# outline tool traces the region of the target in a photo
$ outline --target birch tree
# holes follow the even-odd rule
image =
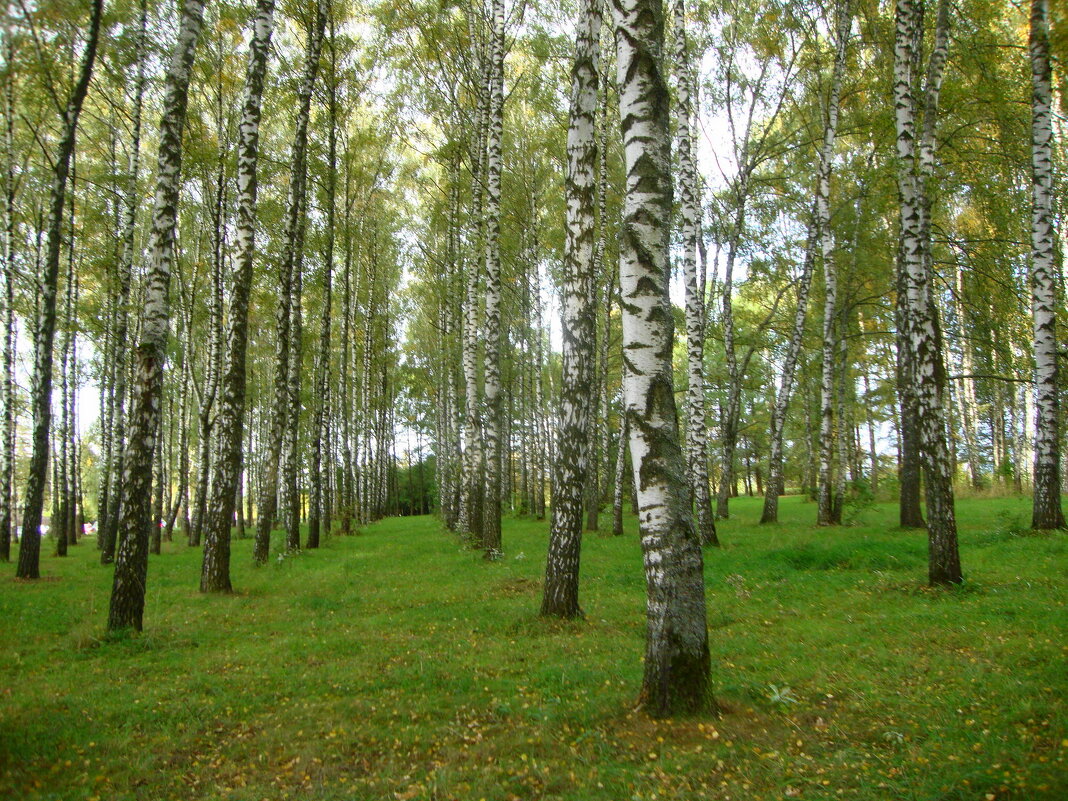
[[[504,51],[505,43],[504,0],[493,0],[489,54],[489,95],[486,152],[486,196],[485,307],[484,342],[485,348],[484,389],[486,412],[483,424],[483,440],[485,448],[485,494],[482,518],[482,546],[488,559],[497,558],[501,550],[501,446],[502,406],[500,365],[501,359],[501,256],[500,252],[502,147],[504,112]]]
[[[590,302],[591,288],[594,281],[598,147],[595,127],[598,102],[600,31],[602,21],[601,0],[584,0],[578,9],[577,37],[571,84],[571,102],[567,150],[568,160],[565,187],[567,206],[563,283],[561,290],[562,364],[559,416],[560,445],[557,454],[548,555],[541,614],[569,618],[581,615],[578,592],[584,484],[589,464],[590,417],[592,402],[591,369],[594,355],[595,321]]]
[[[698,279],[697,259],[700,211],[698,196],[698,174],[693,152],[691,87],[693,83],[687,39],[685,5],[683,0],[675,0],[673,7],[673,57],[675,72],[675,125],[679,165],[679,209],[684,285],[687,353],[686,436],[686,459],[690,493],[695,507],[698,532],[702,545],[718,544],[708,481],[704,365],[704,320],[705,316],[703,282]]]
[[[835,419],[833,408],[836,321],[838,317],[838,275],[830,217],[830,183],[846,54],[852,17],[849,0],[840,0],[836,8],[836,45],[832,81],[822,142],[815,198],[815,206],[825,284],[821,384],[820,458],[817,525],[839,524],[841,520],[833,502],[831,461],[835,440]],[[842,419],[838,419],[838,438],[845,436]],[[837,336],[844,336],[844,332],[839,331]]]
[[[808,302],[814,268],[816,245],[819,237],[818,222],[815,207],[811,212],[804,253],[802,259],[802,269],[797,281],[797,302],[791,334],[781,372],[781,379],[770,421],[770,440],[769,471],[760,523],[778,523],[778,498],[784,491],[783,464],[783,431],[792,394],[804,333]]]
[[[151,519],[152,466],[161,414],[163,370],[170,323],[168,296],[174,252],[183,149],[182,134],[185,124],[189,82],[204,11],[204,0],[184,0],[178,34],[165,80],[163,110],[160,126],[156,188],[148,250],[149,258],[138,343],[136,350],[133,402],[130,414],[130,435],[123,478],[124,496],[119,525],[120,538],[109,610],[108,629],[142,628],[148,561],[148,531]]]
[[[1061,482],[1056,313],[1057,303],[1057,277],[1054,262],[1054,240],[1052,206],[1053,169],[1051,144],[1053,139],[1051,76],[1048,24],[1049,0],[1031,0],[1029,43],[1032,89],[1031,168],[1032,182],[1031,257],[1032,307],[1034,327],[1035,381],[1035,402],[1034,475],[1032,529],[1064,529],[1065,521],[1061,501]]]
[[[320,323],[319,339],[315,370],[315,409],[312,429],[311,496],[309,500],[308,531],[307,548],[319,547],[321,522],[326,535],[330,530],[330,508],[324,499],[323,474],[324,443],[328,442],[329,374],[335,234],[334,230],[337,159],[338,92],[336,38],[331,4],[328,3],[330,18],[330,69],[327,90],[328,121],[326,169],[325,216],[326,238],[322,282],[323,304]]]
[[[292,346],[291,342],[293,313],[294,275],[302,256],[297,250],[302,241],[303,213],[305,192],[307,136],[311,99],[319,63],[319,56],[325,24],[325,16],[317,3],[316,17],[310,29],[302,76],[297,95],[297,111],[290,162],[290,184],[286,210],[284,248],[279,267],[279,301],[276,314],[277,339],[271,424],[260,487],[254,561],[258,564],[265,563],[269,554],[271,530],[276,516],[279,481],[284,439],[291,424],[292,397],[290,393]]]
[[[795,67],[804,37],[797,33],[798,21],[788,9],[772,3],[775,14],[763,14],[763,7],[752,9],[735,4],[724,24],[722,52],[723,109],[727,119],[736,173],[723,200],[721,237],[726,246],[721,294],[721,319],[728,384],[720,413],[720,473],[715,512],[717,518],[729,518],[729,500],[734,482],[734,464],[738,438],[743,378],[756,348],[752,344],[739,360],[733,302],[735,265],[746,246],[748,220],[755,195],[761,190],[760,168],[788,145],[782,140],[782,127],[777,124],[790,98]],[[786,32],[783,37],[764,40],[757,36],[772,19]]]
[[[668,295],[669,263],[669,231],[672,199],[668,92],[663,68],[664,14],[660,0],[613,0],[612,9],[616,34],[617,74],[626,184],[620,239],[620,284],[626,376],[625,397],[647,590],[647,635],[641,700],[651,714],[659,717],[700,708],[708,702],[710,657],[708,645],[702,551],[688,502],[674,395],[671,356],[674,326]]]
[[[89,86],[96,58],[104,0],[91,0],[88,28],[77,77],[63,106],[57,109],[62,122],[61,132],[51,164],[51,178],[46,235],[47,243],[38,286],[39,303],[34,342],[34,362],[31,380],[32,448],[24,505],[17,577],[27,579],[39,578],[40,531],[47,474],[51,417],[53,353],[56,324],[56,299],[67,184],[79,118]]]
[[[14,249],[16,233],[15,204],[16,196],[14,125],[16,112],[14,101],[14,78],[11,67],[15,55],[11,29],[5,24],[3,31],[3,50],[6,69],[3,90],[4,116],[4,172],[2,250],[0,256],[3,260],[3,362],[2,366],[3,416],[0,434],[0,547],[0,561],[9,562],[13,526],[15,403],[15,314],[14,310],[16,270]]]
[[[917,137],[917,98],[912,79],[922,17],[919,0],[897,0],[895,17],[894,88],[901,236],[898,287],[905,292],[905,331],[906,383],[915,388],[915,404],[925,477],[928,519],[929,575],[930,584],[958,583],[962,580],[955,519],[953,485],[944,414],[945,379],[940,322],[931,285],[931,272],[928,179],[933,171],[935,126],[937,121],[938,99],[948,48],[949,0],[940,0],[936,25],[935,41],[924,80],[923,137]]]
[[[472,93],[475,99],[473,144],[470,157],[472,175],[470,213],[467,228],[468,251],[466,260],[462,341],[462,367],[464,386],[464,413],[462,427],[463,448],[461,470],[462,475],[458,519],[459,530],[474,544],[482,544],[483,499],[485,482],[480,478],[483,459],[483,434],[478,386],[478,363],[479,292],[481,283],[484,234],[483,219],[483,206],[486,159],[485,131],[488,116],[489,92],[485,69],[487,59],[474,20],[474,10],[468,9],[467,16]]]
[[[259,127],[270,43],[272,37],[275,0],[258,0],[254,13],[241,119],[238,130],[237,173],[236,269],[233,276],[230,297],[225,366],[221,380],[217,426],[218,452],[211,486],[212,494],[206,517],[200,590],[204,592],[229,592],[232,588],[229,574],[231,525],[242,464],[242,447],[247,385],[246,366],[248,343],[248,318],[255,250],[256,206],[258,186]]]
[[[146,86],[147,30],[147,1],[140,0],[135,58],[136,62],[130,123],[130,138],[127,148],[127,168],[122,194],[121,228],[118,258],[116,262],[116,289],[113,299],[111,358],[107,368],[110,372],[110,385],[108,437],[105,443],[105,457],[101,478],[102,488],[98,514],[98,541],[101,551],[101,564],[108,564],[114,561],[122,499],[122,478],[125,464],[127,374],[130,306],[130,296],[134,264],[136,219],[139,199],[138,182],[140,167],[141,133],[144,96]]]

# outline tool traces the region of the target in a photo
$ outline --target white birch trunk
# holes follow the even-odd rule
[[[252,31],[241,118],[238,130],[237,174],[236,265],[230,300],[225,367],[220,387],[218,430],[219,457],[216,462],[204,536],[201,591],[228,592],[232,589],[229,573],[231,523],[241,470],[246,391],[246,362],[248,335],[248,316],[255,248],[256,206],[258,182],[259,127],[269,48],[273,30],[274,0],[258,0],[252,22]]]
[[[292,427],[291,369],[294,275],[299,268],[303,235],[303,210],[305,193],[307,136],[311,98],[317,72],[323,32],[324,14],[317,3],[316,18],[309,33],[301,82],[298,88],[298,107],[290,163],[290,185],[286,212],[285,237],[279,271],[279,304],[276,312],[277,344],[271,425],[260,490],[254,560],[258,564],[263,564],[269,555],[270,533],[276,516],[279,490],[279,475],[283,470],[286,438]]]
[[[15,384],[14,287],[16,272],[14,257],[14,245],[16,233],[15,209],[16,189],[15,183],[14,120],[16,112],[14,102],[14,76],[7,67],[4,83],[4,147],[3,250],[0,256],[3,260],[3,371],[0,379],[3,385],[3,421],[0,436],[0,558],[2,562],[9,562],[13,525],[14,444],[15,426]],[[13,62],[14,50],[12,33],[6,21],[3,31],[3,44],[5,67]]]
[[[679,208],[685,300],[686,338],[687,343],[686,446],[687,474],[690,492],[696,509],[698,534],[703,545],[719,545],[709,493],[706,452],[707,448],[704,367],[704,296],[698,279],[697,258],[700,212],[697,187],[699,179],[693,151],[693,137],[691,125],[693,114],[691,65],[687,42],[685,6],[683,0],[675,0],[673,8],[674,18],[673,56],[675,71],[675,103],[676,136],[679,164]]]
[[[904,273],[899,284],[906,294],[905,341],[909,366],[906,378],[915,388],[921,455],[925,471],[928,519],[929,575],[930,584],[959,583],[962,579],[957,541],[952,480],[943,404],[945,380],[938,313],[930,286],[930,233],[926,180],[933,170],[934,142],[938,94],[948,46],[948,0],[940,1],[934,48],[928,66],[923,137],[916,162],[916,107],[912,78],[920,14],[916,0],[897,0],[894,83],[902,252],[899,267]]]
[[[39,579],[40,525],[42,519],[49,447],[54,339],[56,324],[56,298],[67,180],[74,148],[78,120],[88,89],[96,57],[103,6],[102,0],[93,0],[86,42],[77,79],[62,113],[62,131],[53,163],[49,203],[46,250],[38,287],[40,294],[37,321],[33,336],[34,348],[34,363],[31,381],[32,445],[27,486],[25,491],[21,542],[16,577],[26,579]]]
[[[462,470],[458,525],[461,533],[473,544],[481,544],[484,484],[480,479],[483,456],[483,437],[479,403],[477,359],[481,276],[484,241],[483,189],[486,161],[485,140],[489,101],[485,59],[475,32],[473,13],[468,13],[468,29],[471,40],[471,64],[476,77],[475,96],[475,146],[471,161],[473,174],[470,217],[468,232],[462,349],[462,362],[464,382],[464,401]]]
[[[133,401],[130,416],[130,434],[124,474],[124,501],[121,512],[119,549],[117,553],[108,624],[109,630],[142,627],[147,569],[147,539],[151,516],[152,465],[160,423],[163,371],[170,322],[169,287],[174,254],[182,159],[182,132],[185,124],[188,90],[197,41],[202,26],[204,0],[184,0],[178,34],[165,82],[163,116],[160,124],[157,178],[144,301],[140,317],[139,341],[136,350]]]
[[[1029,45],[1032,83],[1032,139],[1031,146],[1032,188],[1031,266],[1035,367],[1035,406],[1034,473],[1032,529],[1065,528],[1060,491],[1060,446],[1056,314],[1057,303],[1052,206],[1052,101],[1048,22],[1049,0],[1031,0]]]
[[[838,315],[838,276],[830,218],[830,183],[839,114],[840,98],[852,17],[849,0],[840,0],[837,10],[835,58],[820,158],[815,201],[816,215],[825,282],[821,384],[821,403],[820,454],[817,525],[828,525],[841,523],[834,511],[832,485],[832,456],[835,444],[835,422],[833,410],[834,397],[835,325]],[[837,434],[839,438],[845,435],[839,419]]]
[[[797,280],[797,303],[791,337],[783,364],[780,385],[771,417],[769,471],[760,523],[778,522],[778,499],[784,490],[783,467],[783,429],[792,393],[794,380],[803,337],[815,258],[815,250],[819,235],[819,227],[814,207],[807,234],[801,274]]]
[[[620,238],[620,284],[626,376],[625,397],[634,478],[639,502],[639,518],[647,588],[647,639],[641,699],[650,713],[658,717],[700,708],[708,703],[710,656],[708,646],[702,551],[688,505],[683,458],[678,442],[678,422],[674,397],[671,355],[674,326],[668,295],[668,252],[672,193],[668,93],[662,66],[664,14],[660,0],[613,0],[626,188]]]
[[[483,437],[485,448],[485,494],[482,519],[482,546],[488,559],[499,558],[501,551],[501,452],[500,431],[502,420],[500,363],[501,327],[501,262],[500,253],[502,149],[504,106],[504,0],[493,0],[489,60],[489,99],[486,150],[486,232],[485,271],[486,275],[484,337],[485,354],[484,373],[485,417],[483,423]]]
[[[591,378],[595,331],[595,321],[589,290],[594,279],[596,236],[596,196],[598,153],[596,118],[598,102],[600,0],[583,0],[578,10],[576,51],[572,72],[569,127],[567,142],[568,169],[565,184],[567,211],[561,302],[562,364],[559,414],[561,443],[557,453],[551,526],[541,614],[569,618],[582,615],[578,599],[579,562],[583,521],[583,494],[587,471],[597,467],[588,463],[592,397]]]

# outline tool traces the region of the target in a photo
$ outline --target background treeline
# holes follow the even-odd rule
[[[574,9],[567,3],[509,4],[498,26],[491,5],[334,1],[278,5],[263,94],[255,255],[250,304],[242,471],[236,499],[238,536],[251,532],[268,481],[279,353],[287,352],[288,439],[276,459],[288,459],[296,490],[275,477],[278,519],[294,514],[347,530],[384,515],[436,512],[481,539],[483,490],[471,477],[494,451],[483,443],[490,418],[499,446],[502,513],[542,516],[551,502],[560,377],[559,298],[565,217],[563,183]],[[764,0],[758,3],[693,3],[688,10],[700,205],[708,478],[721,516],[732,494],[763,494],[768,486],[771,421],[794,320],[810,225],[835,53],[835,11],[826,4]],[[946,408],[957,491],[1026,491],[1031,481],[1035,415],[1030,381],[1034,365],[1030,294],[1031,89],[1026,10],[1009,3],[962,0],[953,4],[948,61],[938,109],[936,171],[930,198],[934,293],[941,316],[948,389]],[[145,280],[164,76],[179,20],[174,3],[114,1],[104,6],[95,68],[78,122],[61,225],[46,512],[60,553],[88,519],[114,528],[122,501],[121,473]],[[827,283],[817,251],[791,406],[783,422],[785,491],[817,494],[821,451],[833,453],[840,511],[874,496],[896,497],[901,421],[897,387],[895,300],[899,213],[893,101],[894,9],[886,3],[853,2],[829,197],[829,222],[838,282],[832,327],[834,424],[821,429]],[[238,142],[253,3],[208,3],[189,88],[160,427],[152,482],[154,531],[200,543],[213,479],[237,240]],[[89,3],[47,1],[6,7],[2,49],[5,470],[0,538],[10,542],[24,499],[31,435],[30,397],[56,150],[89,28]],[[597,123],[605,150],[597,273],[588,290],[594,304],[587,526],[629,490],[619,435],[621,368],[616,241],[623,177],[613,79],[599,97]],[[309,47],[320,14],[326,19],[311,99],[299,241],[290,235],[293,144]],[[1056,96],[1064,97],[1068,21],[1053,3],[1051,34]],[[279,266],[296,248],[285,342],[279,340]],[[1054,115],[1054,198],[1065,197],[1063,117]],[[677,310],[676,389],[687,388],[684,314]],[[504,82],[498,134],[494,130],[491,75],[497,62]],[[611,36],[602,34],[602,72],[613,76]],[[1057,243],[1057,305],[1063,309],[1063,255]],[[926,52],[934,45],[934,5],[923,27]],[[483,256],[494,239],[499,252],[495,274]],[[500,320],[487,336],[487,308]]]

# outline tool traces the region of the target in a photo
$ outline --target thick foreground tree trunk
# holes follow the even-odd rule
[[[651,715],[662,716],[698,709],[709,703],[709,658],[702,550],[689,507],[673,389],[671,346],[674,326],[668,294],[669,273],[668,252],[672,200],[668,93],[663,71],[664,15],[660,0],[613,0],[626,189],[620,234],[620,278],[624,348],[627,364],[625,397],[647,586],[647,638],[641,700]]]

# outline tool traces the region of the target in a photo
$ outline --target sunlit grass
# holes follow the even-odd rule
[[[895,530],[891,505],[863,509],[854,527],[816,529],[814,505],[784,498],[781,525],[758,527],[759,500],[732,500],[733,518],[719,525],[725,548],[705,552],[714,691],[725,713],[719,718],[650,722],[634,707],[642,672],[644,584],[633,518],[623,539],[587,533],[583,556],[583,622],[559,623],[537,618],[547,522],[506,520],[504,560],[488,564],[428,518],[394,519],[367,528],[361,537],[327,539],[325,547],[252,568],[249,541],[234,541],[234,597],[198,594],[199,551],[171,543],[150,564],[144,635],[110,639],[103,636],[111,573],[88,540],[63,559],[44,557],[40,583],[0,582],[0,799],[276,799],[645,799],[660,798],[1059,799],[1067,797],[1065,534],[1030,535],[1027,499],[974,499],[958,505],[966,583],[952,590],[927,590],[925,533]]]

